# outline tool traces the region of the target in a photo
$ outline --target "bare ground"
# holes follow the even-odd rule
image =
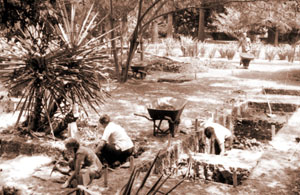
[[[236,103],[250,99],[260,100],[289,101],[300,104],[300,97],[291,97],[272,95],[264,96],[261,89],[266,88],[294,89],[299,90],[300,76],[300,65],[285,63],[281,64],[261,64],[255,63],[251,64],[249,70],[239,69],[237,63],[233,63],[228,69],[207,69],[207,72],[177,74],[179,73],[152,72],[143,80],[131,80],[124,84],[111,83],[107,85],[112,95],[101,108],[98,114],[108,113],[113,120],[125,127],[132,138],[137,143],[141,143],[148,150],[136,161],[151,160],[159,149],[166,146],[167,137],[154,137],[152,131],[152,122],[140,117],[135,116],[134,113],[147,114],[146,104],[157,98],[167,96],[186,98],[188,102],[182,114],[180,128],[188,133],[193,130],[193,121],[197,118],[209,118],[216,109],[220,112],[225,112],[231,108],[231,102]],[[299,168],[298,161],[300,157],[297,151],[290,162],[289,158],[297,146],[293,139],[298,136],[299,121],[297,121],[298,115],[291,117],[291,123],[282,129],[275,139],[265,151],[262,158],[248,180],[242,185],[235,188],[231,186],[218,183],[201,181],[193,182],[186,181],[177,188],[172,194],[299,194]],[[50,177],[51,166],[48,164],[53,160],[50,156],[38,155],[36,156],[1,157],[0,162],[0,183],[23,189],[24,194],[65,194],[68,190],[59,189],[64,178],[56,172]],[[103,178],[94,181],[90,189],[103,194],[116,194],[126,182],[130,174],[129,170],[120,168],[110,173],[108,187],[103,187]],[[93,132],[87,136],[87,144],[95,142],[95,136],[102,134],[92,126],[97,125],[98,115],[93,112],[87,120],[88,126],[81,128],[82,134],[87,131]],[[180,83],[157,82],[158,78],[191,79],[191,81]],[[172,186],[179,180],[171,180],[165,186]],[[178,134],[176,138],[171,139],[175,142],[182,134]]]

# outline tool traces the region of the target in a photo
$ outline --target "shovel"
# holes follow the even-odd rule
[[[276,117],[276,115],[271,113],[273,112],[272,111],[270,103],[265,90],[263,90],[265,95],[267,99],[268,106],[269,110],[270,113],[268,114],[267,112],[266,115],[270,118]]]

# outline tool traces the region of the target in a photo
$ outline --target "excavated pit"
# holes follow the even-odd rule
[[[159,156],[158,160],[155,164],[154,173],[159,174],[165,174],[170,175],[175,178],[180,178],[184,177],[191,180],[201,180],[213,182],[217,182],[232,185],[234,184],[239,185],[248,178],[252,170],[256,165],[260,158],[263,152],[264,146],[268,141],[272,139],[272,124],[275,128],[275,133],[277,133],[287,121],[289,116],[297,109],[297,105],[278,103],[271,103],[272,116],[268,116],[269,110],[269,104],[266,102],[246,102],[232,109],[231,113],[227,115],[224,121],[224,115],[217,118],[217,122],[226,121],[224,125],[229,126],[228,122],[232,120],[233,131],[236,137],[232,150],[228,151],[226,156],[207,154],[209,143],[203,135],[203,130],[199,125],[196,131],[186,135],[180,134],[179,138],[171,138],[172,141],[167,149],[163,149]],[[56,147],[35,143],[31,143],[27,141],[10,139],[8,134],[8,137],[4,137],[0,139],[0,158],[9,154],[21,155],[22,154],[29,155],[45,153],[51,156],[59,156],[61,151]],[[145,171],[149,168],[152,162],[153,158],[149,157],[145,159],[138,157],[136,160],[136,166]],[[147,151],[140,156],[147,156]],[[169,141],[166,135],[165,142]],[[152,157],[155,155],[152,151]]]
[[[185,178],[193,180],[198,179],[208,181],[218,182],[231,185],[241,185],[249,176],[252,170],[257,164],[263,153],[265,147],[272,138],[283,126],[287,122],[290,115],[297,110],[298,105],[283,103],[253,102],[247,102],[233,108],[229,116],[225,116],[227,120],[223,120],[223,115],[215,120],[219,122],[224,121],[226,126],[230,126],[227,119],[231,117],[233,125],[233,132],[236,138],[232,146],[234,148],[229,150],[225,156],[221,156],[207,153],[209,147],[209,143],[203,135],[203,129],[190,136],[173,150],[167,151],[156,165],[156,173],[170,174],[174,177],[179,178]],[[270,114],[270,109],[273,114]]]

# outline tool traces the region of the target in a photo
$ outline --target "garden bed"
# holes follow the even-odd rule
[[[267,114],[269,104],[264,102],[245,102],[238,109],[233,109],[231,115],[234,116],[233,121],[234,127],[233,131],[236,138],[232,145],[233,149],[228,151],[225,156],[216,155],[196,152],[192,153],[180,153],[178,164],[174,167],[164,170],[164,172],[179,178],[186,177],[193,180],[201,179],[199,180],[218,182],[233,185],[234,177],[236,177],[236,181],[235,185],[240,185],[247,179],[261,157],[265,148],[273,138],[279,131],[287,121],[289,116],[292,112],[296,111],[297,105],[280,103],[273,103],[271,106],[273,112],[272,116]],[[205,144],[209,144],[206,139]],[[191,139],[189,143],[193,143]],[[274,132],[271,131],[273,127]]]

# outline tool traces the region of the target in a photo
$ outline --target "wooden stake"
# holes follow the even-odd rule
[[[196,132],[197,145],[196,152],[201,152],[202,150],[201,145],[202,141],[201,132],[199,131]]]
[[[169,132],[168,137],[168,141],[167,148],[169,148],[171,144],[171,134]]]
[[[223,126],[226,127],[226,116],[224,112],[223,117]]]
[[[212,112],[212,122],[218,122],[218,116],[217,118],[218,112],[217,108],[213,114]]]
[[[245,104],[245,111],[249,110],[248,109],[248,100]]]
[[[130,156],[130,170],[131,172],[134,168],[134,157],[132,156]]]
[[[276,132],[275,129],[275,125],[273,125],[271,126],[272,140],[273,140],[275,136]]]
[[[197,133],[198,129],[198,119],[195,119],[195,130]]]
[[[226,118],[226,123],[225,127],[229,129],[230,129],[230,121],[231,115],[227,115]]]
[[[233,186],[236,187],[237,185],[237,176],[236,169],[233,170],[233,176],[232,174],[233,180]]]
[[[109,167],[105,166],[104,171],[104,187],[107,187],[108,185],[108,168]]]
[[[234,126],[233,122],[233,118],[232,115],[229,119],[229,126],[228,124],[229,128],[229,129],[232,133],[233,135],[234,131]]]
[[[241,116],[241,107],[239,106],[237,106],[237,116]]]

